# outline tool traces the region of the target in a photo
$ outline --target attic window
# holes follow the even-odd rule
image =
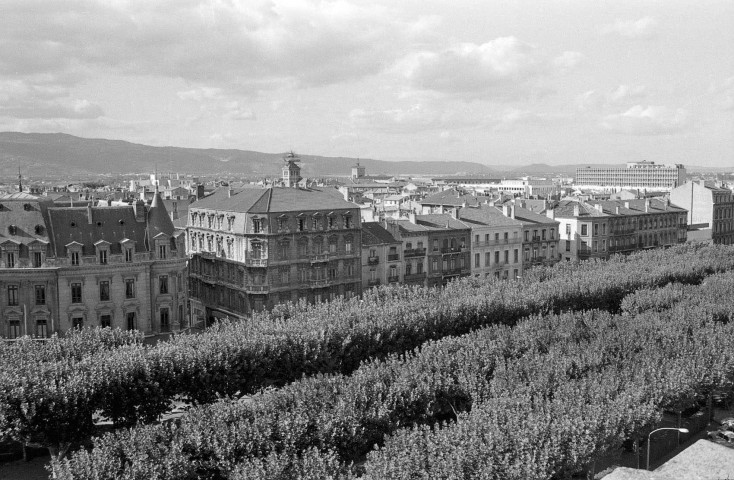
[[[76,222],[72,221],[70,224],[71,227],[76,227]]]
[[[25,203],[24,206],[24,210],[29,211],[27,210],[31,210],[31,204],[27,203]]]
[[[102,225],[102,222],[100,221],[99,221],[95,224],[99,227],[103,226]]]
[[[42,234],[44,229],[45,228],[41,225],[36,225],[35,228],[35,233],[38,235]]]
[[[17,233],[17,226],[15,225],[9,225],[8,227],[8,231],[10,235],[16,235]]]
[[[125,221],[124,223],[124,220],[121,219],[117,222],[121,225],[124,225]]]

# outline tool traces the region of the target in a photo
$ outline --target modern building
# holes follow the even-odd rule
[[[517,197],[532,198],[549,198],[555,195],[559,192],[558,186],[551,180],[542,179],[527,177],[519,179],[510,179],[502,180],[498,186],[492,188],[492,190],[496,190],[503,193],[507,193]]]
[[[362,222],[362,287],[366,288],[393,283],[401,283],[403,278],[402,241],[396,238],[378,222]]]
[[[626,189],[639,189],[668,191],[685,183],[686,173],[685,167],[680,164],[657,164],[647,161],[627,163],[625,168],[617,167],[582,167],[576,169],[575,188],[610,188],[615,190]]]
[[[42,337],[84,326],[106,326],[140,330],[147,334],[156,334],[179,330],[189,326],[186,298],[186,261],[183,231],[176,231],[158,193],[149,207],[139,200],[132,205],[111,207],[57,207],[47,198],[18,193],[0,197],[0,248],[2,255],[0,262],[0,336],[12,338],[27,334]]]
[[[670,202],[675,205],[688,211],[687,218],[689,239],[703,241],[710,241],[716,244],[734,244],[734,197],[731,190],[717,186],[712,182],[701,181],[688,182],[672,190],[670,196]]]
[[[290,301],[321,302],[341,296],[349,297],[361,293],[361,262],[362,248],[360,210],[358,205],[345,201],[336,189],[306,189],[295,186],[294,180],[300,176],[297,158],[290,154],[284,159],[283,180],[287,187],[220,188],[211,195],[189,206],[187,233],[188,252],[191,257],[190,270],[190,294],[192,307],[197,319],[209,321],[225,317],[241,318],[259,310]]]

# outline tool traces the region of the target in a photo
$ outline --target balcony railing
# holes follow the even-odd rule
[[[309,285],[312,288],[321,288],[326,286],[330,283],[330,279],[314,279],[310,280]]]
[[[418,248],[414,249],[408,249],[404,250],[404,257],[407,258],[413,257],[424,256],[426,255],[426,249],[424,248]]]
[[[400,260],[400,255],[396,253],[397,254],[388,254],[387,258],[389,262],[390,261],[396,261]]]
[[[270,292],[269,291],[269,285],[248,285],[244,287],[244,288],[247,293],[257,293],[261,294]]]
[[[251,267],[267,267],[268,265],[268,259],[266,258],[251,258],[249,257],[245,259],[246,266]]]
[[[406,274],[404,276],[404,282],[409,282],[422,281],[424,280],[426,276],[426,272],[420,272],[422,273]]]
[[[395,283],[399,282],[399,276],[395,275],[397,276],[389,276],[387,280],[388,280],[388,283]]]
[[[369,257],[368,258],[368,265],[377,265],[379,262],[379,257],[377,256],[371,256]]]
[[[310,256],[310,262],[313,263],[327,262],[329,257],[329,253],[324,253],[320,254],[314,254]]]
[[[375,279],[371,280],[367,280],[369,281],[367,283],[369,287],[380,285],[381,282],[380,279]]]
[[[441,248],[441,250],[440,250],[442,254],[451,253],[459,253],[467,250],[466,247],[448,247],[446,248]]]

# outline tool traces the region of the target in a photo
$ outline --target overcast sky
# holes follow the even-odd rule
[[[734,1],[514,1],[348,0],[342,1],[174,0],[166,1],[84,0],[1,0],[0,13],[0,131],[63,132],[86,137],[112,138],[147,144],[240,149],[386,159],[466,160],[498,165],[538,163],[618,163],[643,160],[705,166],[734,166]]]

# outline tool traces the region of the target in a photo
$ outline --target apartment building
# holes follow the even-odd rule
[[[397,239],[385,228],[379,222],[362,222],[362,283],[363,289],[380,285],[402,282],[404,269],[401,240]]]
[[[471,274],[475,276],[486,277],[492,276],[499,279],[517,278],[522,272],[522,222],[514,218],[514,205],[510,204],[499,208],[485,204],[481,204],[475,207],[467,207],[459,210],[457,218],[465,225],[471,229],[471,247],[470,251],[471,267]]]
[[[26,335],[44,337],[77,327],[90,326],[115,327],[140,330],[147,334],[157,334],[180,330],[189,325],[186,297],[186,258],[183,232],[175,230],[157,191],[150,206],[138,201],[130,205],[110,207],[56,207],[50,199],[19,193],[0,197],[0,251],[0,335],[10,338]]]
[[[198,319],[207,320],[226,317],[241,318],[276,304],[302,300],[318,302],[361,294],[361,265],[362,247],[360,210],[358,206],[345,200],[336,189],[297,188],[300,175],[296,156],[285,157],[284,183],[287,187],[220,188],[208,197],[190,205],[187,232],[188,251],[190,256],[190,294],[192,307]]]
[[[559,244],[560,240],[560,222],[545,215],[538,214],[524,207],[526,201],[520,200],[514,202],[511,216],[522,224],[522,263],[523,271],[537,265],[552,265],[560,260]],[[504,212],[508,211],[505,205]]]
[[[700,180],[686,183],[672,190],[670,196],[670,200],[673,205],[687,210],[687,222],[690,229],[689,236],[693,239],[703,241],[710,241],[716,244],[734,244],[734,197],[731,190],[723,187],[716,186],[713,182]]]
[[[568,261],[586,260],[592,258],[598,258],[603,259],[608,258],[609,228],[609,214],[603,212],[601,206],[596,207],[584,202],[572,199],[561,200],[552,210],[547,210],[547,216],[559,222],[561,252],[562,258]]]

